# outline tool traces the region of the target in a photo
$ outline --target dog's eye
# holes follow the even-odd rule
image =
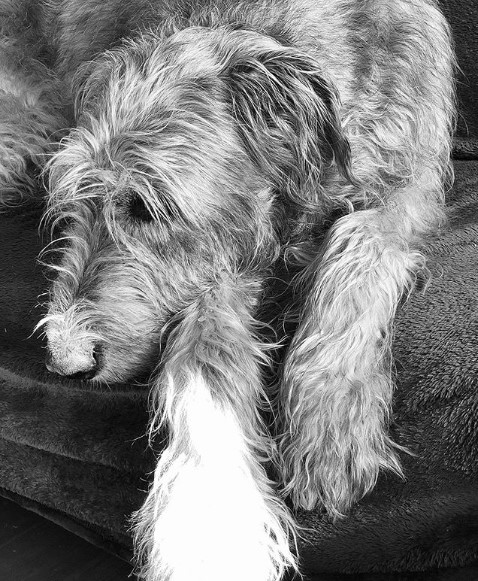
[[[143,222],[149,222],[153,221],[153,217],[147,207],[143,199],[137,194],[133,194],[128,201],[128,213],[130,217],[136,220]]]

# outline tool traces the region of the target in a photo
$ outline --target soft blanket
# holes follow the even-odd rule
[[[297,519],[303,527],[299,547],[303,571],[321,579],[346,573],[422,571],[439,567],[455,567],[473,563],[478,555],[478,161],[457,161],[455,186],[448,196],[450,226],[428,244],[432,279],[426,290],[416,291],[402,307],[396,320],[395,349],[397,384],[392,431],[395,440],[413,454],[401,454],[407,480],[383,474],[374,492],[361,501],[347,518],[333,524],[319,512],[299,512]],[[49,284],[35,258],[43,243],[38,232],[39,208],[31,206],[0,216],[0,291],[0,493],[42,514],[95,543],[128,559],[131,545],[127,516],[142,504],[153,462],[144,435],[147,423],[147,388],[138,386],[91,387],[86,383],[58,378],[48,373],[43,366],[44,349],[40,338],[31,333],[42,312],[40,295]]]

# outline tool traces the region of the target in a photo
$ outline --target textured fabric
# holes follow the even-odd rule
[[[449,197],[450,227],[430,243],[430,267],[434,277],[426,290],[414,293],[401,309],[396,324],[395,351],[398,387],[395,400],[393,433],[395,440],[415,455],[402,454],[407,480],[383,474],[375,490],[355,508],[350,516],[333,525],[318,512],[298,513],[299,522],[305,527],[299,545],[304,569],[310,573],[368,571],[417,571],[435,567],[453,567],[473,562],[478,556],[478,174],[478,162],[456,162],[456,184]],[[15,212],[1,217],[0,240],[3,249],[0,275],[0,484],[3,494],[122,556],[127,556],[130,545],[127,516],[141,504],[152,464],[145,438],[147,393],[143,387],[116,386],[109,388],[93,388],[76,381],[64,381],[45,372],[40,338],[29,336],[42,310],[36,307],[38,294],[48,285],[34,259],[42,243],[37,234],[38,211],[34,208],[20,215]]]
[[[143,436],[147,422],[146,405],[146,391],[142,388],[122,390],[120,386],[95,390],[75,381],[62,381],[46,371],[43,361],[44,351],[38,337],[31,337],[32,331],[42,312],[37,297],[47,289],[47,282],[36,262],[36,257],[43,243],[38,236],[39,209],[32,208],[0,216],[0,243],[3,256],[0,267],[0,409],[0,485],[8,497],[12,492],[18,502],[25,498],[28,506],[101,544],[112,542],[128,546],[125,516],[141,504],[148,466],[147,444]]]
[[[474,0],[440,0],[440,4],[451,26],[455,45],[459,68],[458,73],[457,94],[460,114],[458,118],[457,131],[457,151],[460,155],[463,148],[469,151],[473,146],[474,157],[478,159],[478,15],[478,2]]]

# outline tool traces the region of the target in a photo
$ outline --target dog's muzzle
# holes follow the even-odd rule
[[[70,350],[62,355],[55,353],[49,352],[46,357],[45,364],[47,368],[50,372],[74,379],[79,379],[86,380],[93,379],[97,374],[100,368],[99,358],[97,349],[93,346],[92,352],[88,353],[78,351]]]
[[[96,337],[88,334],[76,332],[75,327],[68,325],[68,320],[60,317],[56,320],[46,324],[46,335],[48,343],[45,364],[49,371],[66,377],[85,380],[92,379],[98,375],[102,366],[101,347]]]

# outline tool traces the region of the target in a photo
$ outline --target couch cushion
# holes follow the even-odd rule
[[[304,569],[312,573],[328,572],[420,570],[435,566],[458,566],[478,558],[478,290],[478,162],[456,162],[456,184],[449,196],[450,227],[430,242],[430,268],[434,277],[426,290],[414,293],[401,309],[396,324],[395,350],[398,389],[395,397],[393,435],[398,443],[408,448],[414,455],[402,454],[407,480],[383,474],[374,492],[361,501],[348,518],[332,524],[319,512],[300,512],[297,519],[305,528],[299,543]],[[0,285],[0,493],[40,513],[109,550],[128,558],[131,544],[128,528],[128,515],[141,504],[153,463],[144,434],[147,422],[147,390],[140,386],[93,387],[86,383],[58,378],[46,372],[43,363],[44,349],[40,338],[31,333],[43,310],[36,297],[47,289],[47,281],[35,258],[43,243],[38,234],[39,208],[31,207],[1,215],[0,240],[2,250]]]
[[[457,120],[457,135],[455,151],[455,155],[465,159],[478,158],[478,32],[478,3],[470,0],[440,0],[440,4],[451,26],[456,49],[459,68],[457,72],[457,94],[460,113]]]

